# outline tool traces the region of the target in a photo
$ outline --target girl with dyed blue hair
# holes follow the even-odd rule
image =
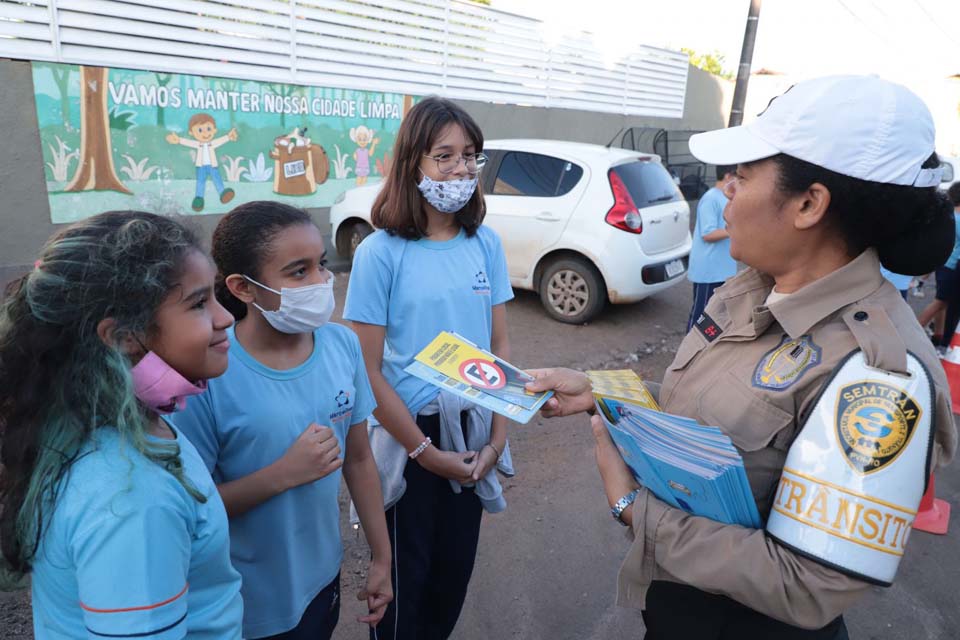
[[[142,637],[217,639],[241,637],[240,575],[230,565],[226,512],[215,486],[193,446],[164,418],[227,369],[227,331],[234,319],[213,297],[215,270],[192,233],[173,220],[145,212],[106,212],[69,227],[48,241],[34,270],[11,286],[0,316],[0,532],[2,581],[10,585],[31,574],[35,638]]]

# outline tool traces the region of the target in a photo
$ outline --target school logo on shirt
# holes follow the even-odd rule
[[[843,386],[838,395],[836,414],[836,433],[840,447],[847,461],[857,473],[865,475],[881,469],[894,461],[908,444],[923,412],[915,400],[902,389],[887,384],[870,381],[862,381]]]
[[[485,271],[481,270],[475,274],[472,289],[475,294],[484,295],[489,295],[491,291],[491,288]]]
[[[330,419],[332,423],[344,420],[352,414],[352,407],[350,401],[350,392],[341,389],[334,399],[337,405],[337,410],[330,414]]]
[[[757,365],[752,380],[753,386],[764,389],[779,391],[789,388],[799,380],[806,371],[821,363],[822,357],[821,348],[813,342],[812,337],[807,334],[795,340],[786,335],[778,346],[764,355]]]

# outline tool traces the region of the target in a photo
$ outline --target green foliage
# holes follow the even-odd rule
[[[116,105],[109,111],[109,125],[110,129],[122,131],[126,131],[136,126],[135,117],[136,119],[136,113],[132,111],[121,111]]]
[[[710,73],[728,80],[735,80],[735,73],[724,69],[724,65],[726,61],[725,56],[718,51],[704,54],[699,54],[692,49],[686,48],[681,48],[682,52],[687,54],[692,65]]]

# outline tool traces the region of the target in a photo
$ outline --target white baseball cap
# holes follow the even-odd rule
[[[718,165],[733,165],[763,159],[782,153],[847,176],[881,183],[927,187],[939,185],[942,169],[922,169],[922,165],[935,150],[935,129],[931,113],[923,101],[906,87],[872,76],[837,75],[799,82],[773,101],[759,117],[748,124],[694,135],[688,140],[691,153],[701,161]]]

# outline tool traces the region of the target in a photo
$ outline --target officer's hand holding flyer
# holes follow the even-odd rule
[[[746,475],[742,460],[729,438],[718,427],[704,426],[691,419],[663,413],[640,379],[631,371],[588,372],[594,389],[594,397],[599,414],[618,449],[637,480],[665,502],[695,515],[703,516],[720,522],[758,528],[762,526]]]
[[[534,393],[526,391],[525,385],[533,379],[530,375],[477,346],[455,333],[441,332],[428,346],[419,353],[405,371],[445,390],[465,398],[474,403],[521,423],[527,423],[554,392]]]

